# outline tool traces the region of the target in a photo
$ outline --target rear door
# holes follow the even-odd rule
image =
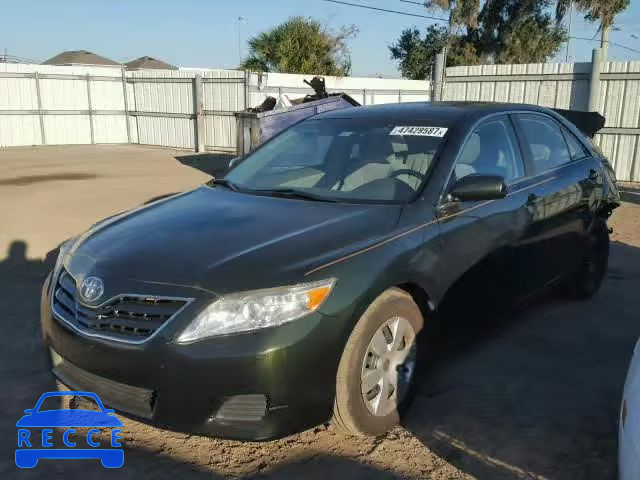
[[[533,219],[530,240],[536,244],[536,253],[544,272],[544,281],[549,282],[576,268],[583,250],[586,226],[590,221],[590,202],[601,185],[601,173],[586,149],[576,137],[557,121],[546,114],[538,113],[521,113],[513,115],[520,139],[528,173],[531,178],[531,182],[527,197],[527,204]]]

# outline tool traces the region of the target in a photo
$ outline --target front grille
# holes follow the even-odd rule
[[[76,282],[66,270],[62,268],[52,294],[52,308],[57,317],[63,320],[79,331],[92,335],[98,334],[116,340],[140,343],[146,340],[162,327],[165,323],[188,303],[189,299],[136,295],[121,295],[114,298],[97,307],[88,306],[79,302]]]
[[[120,383],[94,374],[82,369],[59,356],[60,360],[53,368],[53,373],[63,384],[77,391],[89,391],[97,394],[105,406],[114,408],[120,411],[151,420],[155,395],[153,391]]]

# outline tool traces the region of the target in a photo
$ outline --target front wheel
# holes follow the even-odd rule
[[[359,320],[349,338],[341,359],[337,376],[333,423],[340,429],[349,434],[362,436],[383,434],[399,423],[401,415],[412,399],[417,355],[417,336],[423,325],[423,317],[418,307],[408,293],[395,287],[384,292],[372,303]]]
[[[605,220],[601,218],[595,226],[589,236],[586,250],[581,260],[578,271],[565,280],[565,290],[571,297],[579,299],[587,299],[593,296],[599,289],[606,274],[608,266],[609,250],[609,231]]]

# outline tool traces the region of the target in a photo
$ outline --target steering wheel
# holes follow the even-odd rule
[[[424,181],[425,175],[417,171],[410,169],[400,169],[393,172],[389,175],[389,178],[393,178],[397,177],[401,175],[408,175],[417,177],[420,181]]]

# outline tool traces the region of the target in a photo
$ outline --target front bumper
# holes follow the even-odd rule
[[[48,280],[43,289],[41,312],[43,333],[46,344],[60,356],[53,366],[54,374],[72,389],[96,391],[104,404],[120,412],[157,426],[185,432],[241,439],[262,440],[283,436],[321,423],[330,418],[335,394],[335,378],[341,354],[348,335],[351,313],[346,311],[338,317],[324,315],[318,312],[286,325],[256,332],[209,339],[187,345],[173,343],[171,333],[162,332],[147,343],[137,345],[87,337],[71,329],[51,314]]]

